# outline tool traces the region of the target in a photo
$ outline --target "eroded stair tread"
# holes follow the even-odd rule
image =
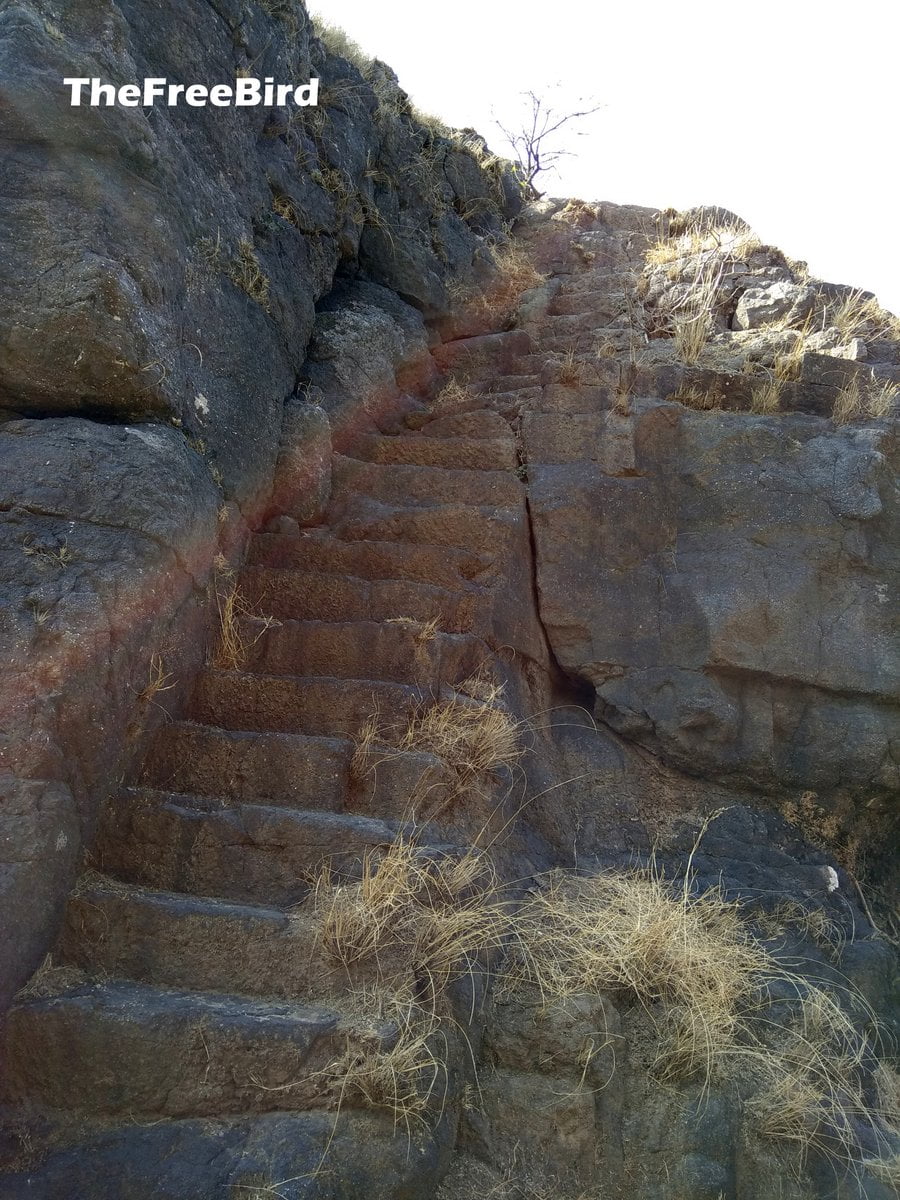
[[[434,621],[444,633],[467,633],[485,625],[492,598],[487,589],[470,586],[454,590],[428,583],[405,579],[371,580],[281,568],[257,567],[244,575],[244,593],[258,614],[282,619],[334,621],[388,621],[407,618],[427,623]]]
[[[344,1109],[336,1123],[334,1112],[319,1109],[300,1113],[277,1111],[251,1116],[193,1118],[146,1122],[126,1121],[113,1126],[89,1129],[58,1138],[64,1144],[11,1173],[0,1175],[0,1193],[4,1200],[223,1200],[251,1196],[271,1187],[282,1200],[384,1200],[396,1194],[410,1195],[430,1181],[429,1195],[436,1189],[442,1163],[441,1140],[414,1129],[411,1139],[397,1136],[391,1116]],[[328,1163],[341,1165],[337,1184],[333,1172],[320,1170],[326,1150]]]
[[[516,466],[515,446],[509,438],[492,439],[461,437],[451,438],[424,438],[411,435],[369,435],[354,448],[360,458],[373,462],[384,463],[453,467],[488,470],[514,470]]]
[[[249,546],[247,577],[256,569],[292,569],[310,573],[319,572],[332,578],[339,577],[362,580],[418,582],[447,589],[471,585],[494,573],[494,556],[479,548],[452,548],[422,544],[408,547],[389,541],[360,540],[352,543],[337,539],[330,530],[325,534],[287,536],[280,534],[257,534]]]
[[[429,692],[422,688],[387,681],[257,674],[233,670],[207,668],[200,674],[190,707],[190,715],[197,721],[225,728],[294,733],[358,736],[372,717],[380,712],[388,712],[397,718],[428,698]]]
[[[509,551],[511,539],[523,529],[524,509],[518,511],[488,506],[450,504],[435,508],[382,504],[356,496],[353,501],[344,506],[334,525],[335,534],[346,540],[393,540],[415,544],[420,542],[462,548],[473,545],[505,554]]]
[[[225,799],[158,792],[145,788],[127,788],[105,808],[97,837],[96,856],[101,869],[124,880],[163,889],[280,906],[296,905],[308,895],[313,877],[326,864],[343,875],[358,875],[365,854],[390,846],[404,826],[398,821],[389,822],[355,814],[292,809],[260,804],[234,804]]]
[[[350,766],[357,748],[355,740],[298,734],[225,729],[184,721],[162,727],[155,739],[142,769],[141,782],[145,787],[203,796],[228,797],[230,801],[336,811],[370,811],[391,819],[409,816],[410,799],[425,792],[435,804],[457,786],[456,774],[440,759],[426,752],[373,747],[372,764],[359,764],[353,772]]]
[[[336,455],[333,467],[333,484],[338,504],[350,494],[362,493],[384,501],[406,504],[439,505],[454,503],[515,508],[524,502],[524,488],[511,471],[479,470],[410,465],[395,465],[358,460]]]
[[[442,682],[455,683],[472,674],[489,658],[490,653],[484,642],[470,635],[440,632],[430,624],[407,617],[383,621],[347,621],[285,620],[260,634],[248,649],[243,666],[248,671],[276,675],[313,675],[357,679],[371,674],[381,680],[427,686],[439,686]]]
[[[307,908],[288,911],[261,904],[244,904],[125,884],[97,875],[83,881],[69,900],[57,953],[57,961],[95,973],[166,988],[301,1001],[340,996],[352,986],[345,967],[328,957],[321,940],[322,920]]]
[[[422,436],[437,438],[452,438],[456,437],[498,439],[513,439],[513,432],[508,422],[493,408],[484,406],[484,397],[473,396],[466,402],[450,406],[438,404],[432,409],[409,414],[406,419],[407,428],[419,431]]]
[[[9,1049],[5,1087],[9,1098],[63,1110],[76,1107],[84,1113],[166,1117],[301,1109],[311,1107],[322,1080],[310,1078],[350,1044],[389,1046],[396,1032],[388,1023],[350,1020],[325,1007],[218,994],[168,990],[131,982],[113,981],[76,986],[59,994],[19,1001],[9,1014]]]

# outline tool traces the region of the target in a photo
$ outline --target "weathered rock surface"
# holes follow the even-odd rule
[[[569,367],[565,387],[553,383],[523,422],[541,618],[563,669],[591,683],[599,716],[618,732],[689,772],[794,794],[813,790],[835,807],[866,808],[870,815],[894,810],[899,787],[897,749],[900,732],[897,582],[898,490],[896,421],[881,416],[839,425],[815,411],[868,368],[819,353],[803,355],[798,383],[786,384],[779,413],[753,414],[747,373],[680,364],[650,368],[620,363],[614,354],[598,363],[587,357]],[[538,348],[561,321],[567,338],[593,329],[594,345],[617,332],[620,318],[591,315],[609,292],[632,285],[654,230],[646,218],[620,233],[599,208],[593,226],[569,233],[568,270],[546,316],[529,320]],[[563,220],[559,214],[533,236],[537,252],[559,262]],[[743,290],[743,298],[773,291],[798,299],[789,286],[778,283]],[[890,361],[890,347],[872,342],[882,362]],[[550,345],[561,356],[565,342],[553,332]]]
[[[3,1196],[140,1200],[278,1195],[297,1200],[441,1196],[635,1194],[661,1200],[886,1200],[890,1190],[865,1161],[897,1146],[894,1133],[863,1112],[847,1134],[840,1170],[816,1153],[801,1164],[755,1128],[739,1085],[681,1079],[664,1088],[654,1074],[657,1034],[644,998],[625,986],[552,1000],[525,988],[488,995],[489,953],[473,954],[447,995],[429,1103],[407,1127],[386,1084],[344,1089],[342,1071],[398,1044],[402,1019],[361,1010],[360,991],[385,984],[374,964],[339,962],[323,940],[315,873],[349,884],[401,834],[437,863],[486,844],[500,876],[522,885],[551,865],[598,871],[650,863],[693,895],[715,887],[777,951],[838,997],[856,989],[855,1031],[897,1026],[896,955],[857,896],[861,868],[877,886],[898,798],[897,441],[890,405],[865,406],[900,368],[891,323],[867,316],[848,329],[837,313],[849,290],[811,282],[777,250],[714,234],[707,346],[687,363],[673,334],[698,278],[695,248],[645,269],[644,256],[664,227],[688,229],[695,217],[606,204],[543,200],[523,214],[521,237],[548,278],[490,320],[482,304],[448,315],[449,285],[484,277],[486,243],[522,203],[516,184],[470,131],[456,138],[421,124],[385,64],[353,65],[315,38],[303,6],[219,4],[185,16],[136,0],[67,3],[60,14],[17,0],[0,17],[5,159],[0,237],[0,572],[5,672],[0,683],[0,919],[17,933],[0,949],[0,1007],[53,946],[53,963],[12,1000],[0,1099]],[[290,120],[260,111],[69,110],[57,80],[76,69],[117,79],[195,73],[200,62],[212,78],[240,71],[322,79],[323,108]],[[391,742],[434,697],[468,707],[488,694],[526,751],[511,767],[472,773],[430,747]],[[770,410],[760,413],[756,388],[792,353],[797,361]],[[406,996],[427,997],[434,983],[418,962],[401,973]],[[236,620],[206,652],[237,574]],[[704,209],[701,230],[737,219]],[[860,405],[831,419],[848,386]],[[797,346],[807,315],[824,333]],[[862,1062],[869,1096],[877,1062]]]
[[[144,730],[177,704],[202,657],[215,612],[206,589],[218,594],[252,527],[273,515],[304,525],[321,517],[330,495],[331,423],[366,421],[405,384],[394,377],[407,360],[427,357],[422,312],[435,317],[448,306],[447,284],[485,268],[484,235],[499,235],[523,201],[502,163],[483,168],[488,155],[470,138],[451,138],[421,124],[387,67],[350,63],[318,40],[302,3],[202,5],[187,18],[180,7],[127,0],[69,0],[57,7],[17,0],[0,12],[0,414],[3,617],[0,764],[16,797],[0,816],[1,924],[21,930],[4,963],[0,1006],[28,975],[49,943],[84,835],[89,842],[97,809],[127,767]],[[321,83],[319,107],[290,113],[263,108],[71,107],[63,77],[94,76],[119,84],[149,77],[230,81],[239,73]],[[332,411],[325,415],[309,390],[319,347],[355,336],[361,353],[339,391],[323,366]],[[338,269],[344,283],[360,274],[354,295],[316,317],[316,303],[331,292]]]

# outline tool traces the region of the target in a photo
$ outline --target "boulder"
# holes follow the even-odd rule
[[[754,782],[763,787],[822,790],[855,795],[860,803],[896,791],[900,778],[890,749],[900,734],[900,660],[896,641],[898,560],[893,552],[900,515],[891,481],[897,466],[896,439],[879,427],[834,427],[818,418],[795,415],[776,418],[724,412],[706,414],[655,400],[635,401],[629,416],[578,417],[577,433],[548,432],[543,425],[573,418],[534,417],[525,423],[540,609],[554,651],[563,668],[595,687],[598,714],[614,728],[691,772]]]
[[[798,325],[811,312],[817,296],[813,288],[786,280],[778,280],[763,286],[748,287],[738,299],[733,321],[734,328],[743,330],[754,329],[779,322]]]

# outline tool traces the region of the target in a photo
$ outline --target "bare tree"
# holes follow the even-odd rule
[[[537,196],[541,195],[534,186],[534,180],[541,173],[553,167],[559,159],[572,153],[553,145],[554,136],[566,125],[573,121],[585,118],[598,111],[603,106],[590,100],[578,102],[589,106],[565,113],[551,106],[545,97],[530,91],[523,94],[526,99],[525,112],[515,128],[509,128],[495,117],[495,121],[516,155],[524,184]]]

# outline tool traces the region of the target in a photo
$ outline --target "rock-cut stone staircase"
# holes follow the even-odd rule
[[[354,982],[323,955],[307,905],[311,878],[324,861],[351,878],[365,855],[388,845],[414,821],[441,814],[454,795],[454,771],[431,753],[410,751],[388,757],[371,773],[355,769],[356,742],[375,711],[395,720],[483,668],[516,621],[513,581],[530,571],[526,508],[513,431],[492,396],[464,411],[417,411],[387,434],[369,434],[335,462],[333,500],[327,524],[299,535],[257,534],[239,583],[247,602],[269,622],[253,626],[243,663],[203,670],[186,714],[159,732],[135,784],[124,788],[103,814],[90,870],[70,900],[52,968],[21,994],[9,1017],[3,1090],[13,1167],[0,1180],[5,1200],[27,1197],[133,1200],[211,1197],[412,1195],[443,1152],[434,1137],[411,1149],[379,1113],[345,1114],[336,1128],[319,1074],[348,1048],[390,1045],[394,1027],[361,1019],[342,1000]],[[420,836],[435,849],[451,848],[438,818]],[[428,797],[429,813],[410,811],[416,795]],[[513,382],[526,392],[539,382],[526,374]],[[316,1171],[326,1146],[328,1169]]]

